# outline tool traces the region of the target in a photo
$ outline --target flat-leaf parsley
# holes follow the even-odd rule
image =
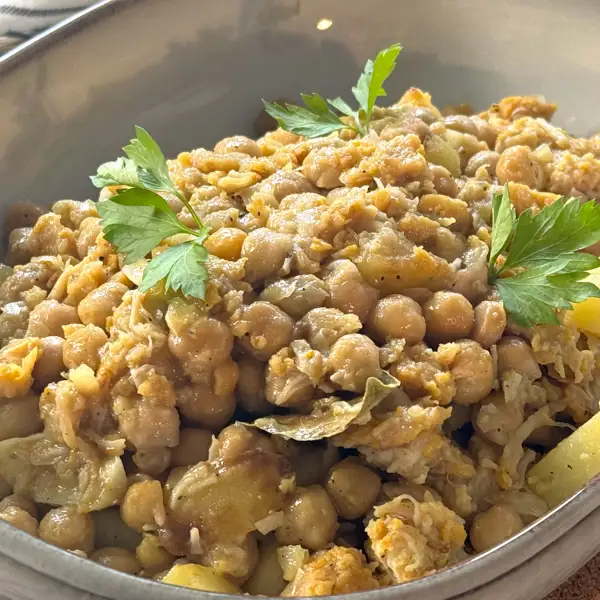
[[[208,276],[205,265],[209,252],[202,246],[211,229],[204,226],[185,196],[181,194],[170,178],[166,159],[156,141],[142,127],[136,127],[136,137],[123,149],[127,156],[102,165],[91,179],[96,187],[119,186],[116,195],[99,203],[98,207],[105,238],[124,256],[125,264],[132,263],[145,257],[164,240],[178,234],[187,234],[193,238],[169,248],[151,260],[144,270],[140,290],[145,291],[164,280],[166,290],[180,291],[186,295],[205,299],[205,283]],[[173,194],[183,203],[190,213],[197,228],[192,229],[181,222],[177,215],[160,193]]]
[[[326,100],[318,94],[300,94],[306,107],[263,101],[266,112],[276,120],[282,129],[311,138],[323,136],[342,129],[350,129],[361,135],[367,135],[372,114],[377,98],[387,95],[383,85],[395,68],[397,58],[402,48],[399,44],[394,44],[378,53],[374,61],[369,58],[356,85],[351,90],[360,107],[355,111],[340,97]],[[351,120],[343,121],[340,114],[351,118]]]
[[[530,207],[517,217],[510,200],[509,189],[505,186],[503,193],[494,195],[492,206],[492,239],[489,268],[489,282],[496,286],[507,312],[517,324],[528,327],[538,324],[559,324],[556,310],[571,309],[573,302],[581,302],[589,297],[600,297],[600,289],[594,284],[585,280],[589,275],[588,271],[600,267],[600,258],[580,251],[600,240],[600,205],[593,200],[582,203],[580,199],[561,197],[535,214]]]

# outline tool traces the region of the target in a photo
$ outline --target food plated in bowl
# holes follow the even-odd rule
[[[342,394],[340,400],[343,401],[347,403],[349,402],[353,402],[353,398],[360,397],[360,394],[355,390],[347,390],[348,393],[345,395]],[[437,346],[441,343],[441,344],[448,343],[453,343],[453,342],[429,342],[428,346],[433,349],[437,352]],[[127,267],[124,267],[123,272],[127,273],[128,271],[131,276],[135,278],[136,274],[135,270],[133,270],[129,269],[129,266],[125,266]],[[381,343],[383,342],[378,341],[374,334],[368,334],[370,335],[366,336],[375,341],[378,346],[385,345]],[[81,371],[77,374],[72,374],[74,375],[73,379],[79,383],[80,386],[82,384],[82,380],[78,379],[78,375],[81,375],[86,374],[81,372]],[[194,225],[188,222],[187,222],[183,224],[193,229],[195,229]],[[239,417],[246,421],[248,421],[247,416],[241,417],[239,415],[235,415],[237,419]],[[101,541],[100,545],[115,545],[113,544],[107,544],[105,540],[104,540],[102,541]],[[331,490],[329,491],[328,492],[326,488],[326,495],[330,497],[332,496],[332,494]],[[381,480],[382,478],[382,473],[378,470],[376,473],[379,477]],[[363,546],[365,545],[359,542],[358,544],[355,539],[354,544],[354,545]],[[305,445],[306,449],[307,449],[312,445],[309,443],[302,443]],[[339,395],[339,388],[336,390],[334,390],[334,394],[331,395]],[[345,533],[346,537],[351,537],[350,533],[347,531],[343,532]],[[190,240],[186,239],[185,240],[180,238],[181,239],[177,240],[183,243]],[[323,193],[322,189],[319,189],[320,194],[318,195],[325,196],[325,193]],[[132,465],[128,465],[127,467],[129,472],[131,472],[131,469]],[[47,510],[47,507],[42,506],[40,507],[43,511]],[[143,285],[142,281],[138,279],[139,283],[136,285]],[[296,468],[292,470],[296,472],[296,475],[298,475],[298,469]],[[270,300],[263,300],[267,302],[271,302],[271,305],[275,303]],[[302,171],[298,171],[302,173],[303,173],[304,166],[304,162],[302,165]],[[71,231],[74,231],[77,229],[74,225],[73,228],[68,228],[73,230]],[[293,309],[293,307],[287,306],[287,310]],[[461,567],[460,566],[457,570],[457,576],[459,573],[459,571]],[[62,236],[64,237],[60,239],[66,239],[69,237],[67,236]],[[257,534],[253,534],[253,536],[258,537],[260,536]],[[361,523],[359,523],[360,527],[365,526]],[[501,191],[501,185],[498,189],[498,191]],[[139,276],[139,268],[137,272],[138,278]],[[324,278],[320,278],[320,280],[324,282]],[[324,350],[322,353],[324,354],[328,350]],[[273,523],[272,519],[270,524],[272,527]],[[104,530],[104,528],[100,527],[99,528],[100,530]],[[338,514],[338,510],[336,507],[336,514]],[[369,190],[369,192],[374,191],[378,191],[376,190]],[[346,259],[351,261],[349,262],[352,262],[351,258]],[[272,422],[269,426],[271,427],[273,426]],[[327,488],[326,484],[324,487],[321,483],[322,487],[323,487]],[[355,145],[358,145],[359,142],[356,142]],[[128,450],[128,455],[131,450],[132,449]],[[161,593],[167,593],[165,592],[167,591],[163,592],[161,589]],[[203,215],[202,218],[202,220],[205,220]],[[214,252],[218,251],[215,249],[213,249]],[[302,485],[299,487],[308,487],[306,486],[302,486]],[[290,314],[285,311],[282,311],[287,313],[285,314]],[[227,323],[229,318],[230,317],[227,317]],[[366,332],[366,328],[367,327],[363,328]],[[281,454],[281,451],[276,453]],[[296,318],[296,320],[301,320],[298,318]],[[114,510],[113,509],[112,514],[114,514]],[[363,323],[361,319],[361,326],[362,324]],[[186,157],[182,157],[183,160]],[[278,301],[276,297],[274,299]],[[362,333],[361,333],[357,335],[362,335]],[[302,337],[301,335],[301,339],[305,339]],[[338,540],[339,543],[342,540]],[[383,187],[385,188],[385,183]],[[383,477],[388,477],[387,475]],[[423,147],[425,147],[424,145],[423,143]],[[419,212],[418,210],[415,212]],[[50,521],[51,523],[51,519],[49,519]],[[343,519],[341,520],[345,520],[347,519]],[[142,582],[140,581],[140,583],[144,583]],[[360,466],[364,466],[364,463],[363,465]],[[345,98],[348,99],[348,97]],[[421,303],[424,304],[424,302]],[[85,371],[85,370],[86,369],[82,370]],[[323,444],[323,442],[320,443]],[[391,477],[394,478],[394,476]],[[358,520],[361,521],[361,519]],[[360,531],[360,529],[357,530]],[[360,138],[363,139],[365,138]],[[59,210],[61,209],[56,209]],[[376,286],[371,286],[374,287]],[[406,294],[401,294],[404,295]],[[340,405],[335,405],[338,406]],[[298,411],[293,411],[296,412]],[[289,458],[288,461],[289,463]],[[350,518],[349,516],[348,519]],[[269,524],[268,522],[267,525]],[[345,523],[344,526],[345,528]],[[291,544],[286,544],[289,545]],[[299,544],[294,544],[297,545]],[[342,544],[337,544],[340,545]],[[423,580],[426,581],[428,580]]]
[[[401,49],[396,43],[368,61],[353,91],[358,108],[314,94],[302,96],[305,106],[264,102],[281,127],[255,141],[242,135],[225,138],[212,149],[187,150],[168,162],[153,137],[139,126],[121,158],[101,165],[91,182],[101,190],[99,202],[59,201],[31,226],[12,230],[0,294],[3,304],[0,388],[7,417],[0,447],[0,473],[10,492],[1,503],[0,517],[31,535],[120,571],[204,591],[301,596],[352,593],[412,581],[454,565],[507,540],[571,494],[595,472],[594,443],[598,288],[591,273],[600,260],[585,250],[600,241],[598,138],[575,138],[548,122],[556,107],[535,96],[508,97],[478,115],[463,106],[439,111],[427,94],[413,87],[388,108],[376,107]]]

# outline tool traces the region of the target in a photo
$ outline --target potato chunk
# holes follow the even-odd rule
[[[198,590],[234,594],[241,594],[240,590],[226,579],[207,567],[196,564],[179,564],[172,567],[166,575],[162,578],[162,582],[173,585],[191,588]]]
[[[529,470],[528,482],[534,492],[545,500],[551,508],[557,505],[576,492],[600,472],[600,414],[597,414],[561,442]]]

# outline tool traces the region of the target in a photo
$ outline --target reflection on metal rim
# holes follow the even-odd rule
[[[126,4],[141,0],[99,0],[98,2],[69,17],[22,43],[0,56],[0,75],[35,55],[41,52],[50,45],[70,36],[99,18],[117,10]]]

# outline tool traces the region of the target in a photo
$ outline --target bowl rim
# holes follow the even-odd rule
[[[505,576],[522,565],[531,561],[600,507],[600,476],[597,476],[582,489],[502,544],[452,567],[418,580],[367,592],[358,592],[344,596],[366,595],[383,600],[407,600],[415,596],[423,600],[438,600],[459,597]],[[0,554],[46,577],[97,597],[135,600],[144,597],[154,600],[197,600],[199,591],[173,586],[163,585],[156,581],[141,578],[116,571],[41,541],[0,520],[0,532],[3,542],[0,546]],[[60,42],[129,5],[142,2],[144,0],[99,0],[99,1],[20,44],[0,57],[0,76],[26,63],[54,44]],[[235,600],[239,596],[210,592],[202,592],[209,597]],[[600,541],[592,545],[597,550],[600,546]]]
[[[600,477],[596,477],[592,482],[510,539],[495,547],[454,566],[417,580],[372,591],[349,594],[344,596],[377,598],[383,600],[408,600],[417,597],[423,600],[442,600],[456,598],[485,586],[508,575],[512,571],[529,562],[566,534],[600,506]],[[31,536],[0,519],[0,535],[4,543],[0,545],[0,554],[42,575],[92,595],[92,600],[100,597],[124,600],[138,600],[143,597],[152,600],[197,600],[199,591],[180,587],[164,585],[159,582],[115,571],[92,561],[56,547]],[[234,600],[239,596],[210,592],[202,592],[209,597]]]

